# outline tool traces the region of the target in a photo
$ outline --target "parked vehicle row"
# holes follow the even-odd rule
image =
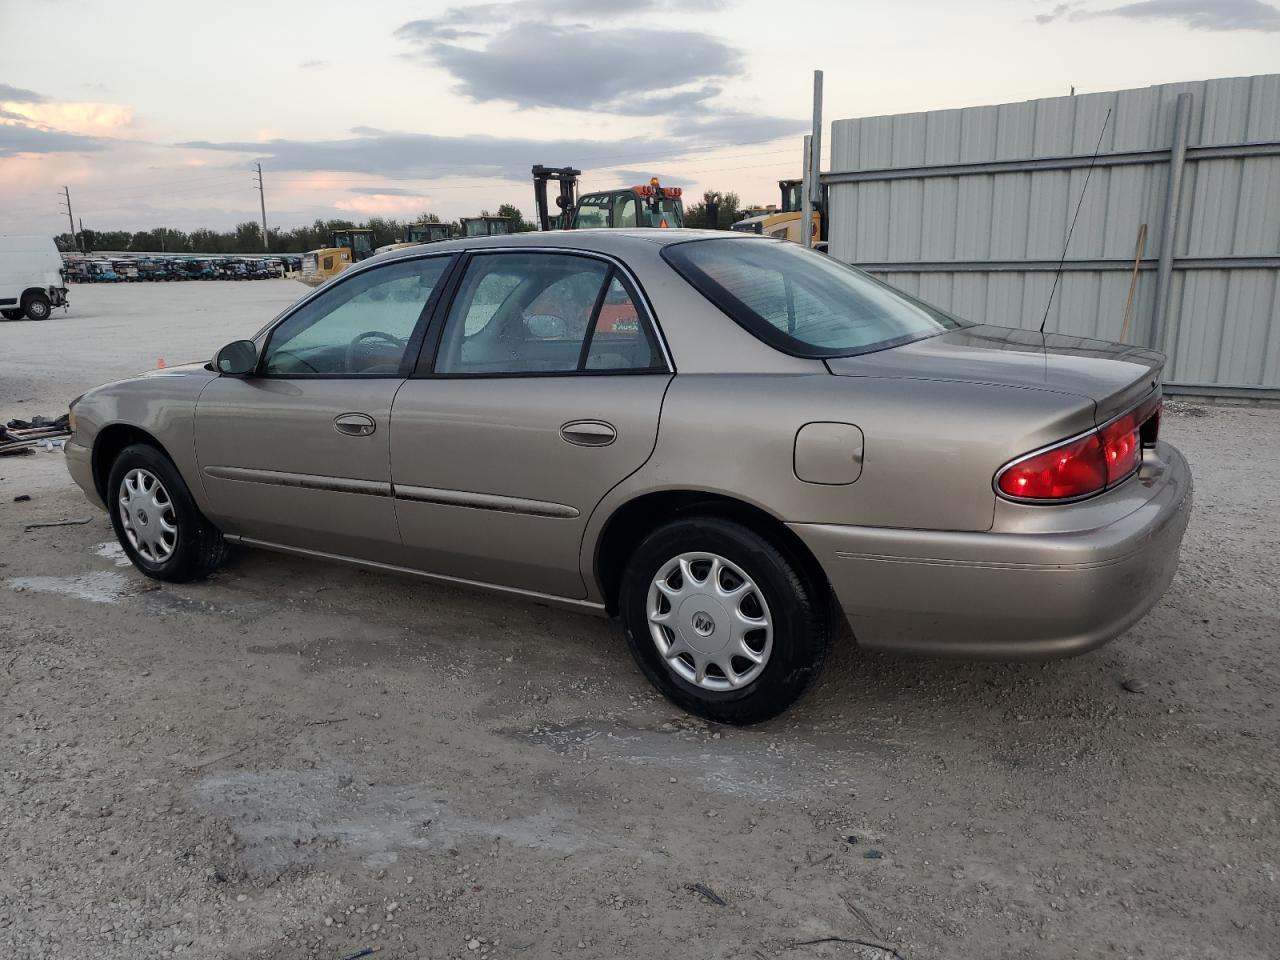
[[[147,282],[194,280],[248,280],[278,278],[301,268],[301,257],[297,256],[269,257],[221,257],[199,258],[181,257],[67,258],[64,268],[68,282],[84,283]]]

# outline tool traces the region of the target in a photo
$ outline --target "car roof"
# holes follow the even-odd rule
[[[635,251],[642,244],[663,246],[685,241],[716,238],[749,240],[756,239],[750,235],[720,230],[674,229],[645,228],[639,229],[601,229],[538,231],[491,236],[462,238],[416,245],[382,253],[362,262],[362,266],[376,261],[380,263],[420,256],[427,250],[441,253],[492,248],[554,247],[623,255],[629,250]]]

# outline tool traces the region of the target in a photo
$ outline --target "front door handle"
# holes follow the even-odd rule
[[[335,430],[343,434],[353,436],[367,436],[373,434],[376,428],[376,423],[372,417],[362,413],[346,413],[335,417],[333,422]]]
[[[560,429],[561,437],[567,442],[582,446],[606,446],[614,442],[617,436],[617,431],[611,424],[598,420],[579,420],[566,423]]]

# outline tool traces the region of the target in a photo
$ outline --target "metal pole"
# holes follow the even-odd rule
[[[815,69],[813,84],[813,113],[811,134],[805,139],[805,158],[802,206],[802,233],[801,242],[807,246],[812,246],[813,230],[813,206],[820,202],[821,192],[820,180],[823,80],[823,72]]]
[[[78,252],[81,246],[77,236],[74,218],[72,214],[72,210],[68,187],[64,185],[64,194],[66,199],[68,216],[73,245]]]
[[[1168,182],[1162,221],[1155,296],[1148,343],[1153,349],[1162,350],[1167,334],[1170,309],[1171,286],[1178,216],[1189,129],[1192,98],[1191,93],[1180,93],[1176,101],[1175,123],[1170,151]]]
[[[812,232],[812,224],[813,208],[810,189],[811,185],[811,150],[812,140],[811,135],[805,135],[803,139],[803,156],[802,165],[803,177],[801,195],[801,235],[798,242],[805,244]]]
[[[267,220],[265,212],[265,200],[261,163],[256,163],[257,168],[258,186],[260,194],[260,203],[262,222],[262,234],[264,247],[264,251],[269,252]]]
[[[814,70],[813,99],[812,144],[810,163],[810,199],[813,204],[819,204],[821,197],[820,174],[823,116],[822,118],[823,98],[823,70]]]

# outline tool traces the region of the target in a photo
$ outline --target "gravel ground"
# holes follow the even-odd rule
[[[786,717],[753,729],[719,729],[685,717],[653,693],[629,660],[615,625],[549,609],[312,562],[244,550],[206,584],[159,586],[124,565],[105,517],[88,507],[53,453],[0,462],[0,952],[20,958],[346,958],[368,947],[387,957],[1029,958],[1033,957],[1274,958],[1280,939],[1278,703],[1280,410],[1180,405],[1170,409],[1165,434],[1187,453],[1197,477],[1197,504],[1174,585],[1162,603],[1127,635],[1089,656],[1045,664],[978,664],[872,656],[840,642],[819,685]],[[304,288],[289,281],[74,288],[72,310],[42,324],[0,323],[0,416],[53,413],[83,388],[146,366],[210,355],[219,344],[252,332]],[[88,517],[88,524],[25,530],[26,524]]]

